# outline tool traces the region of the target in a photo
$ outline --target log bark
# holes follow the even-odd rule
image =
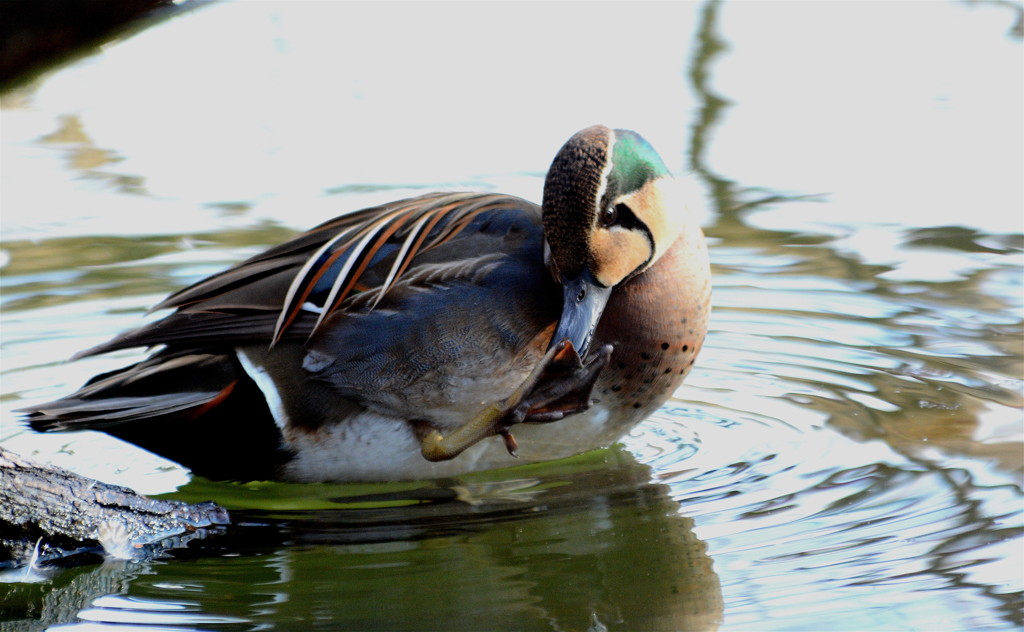
[[[103,43],[148,18],[159,17],[161,13],[171,15],[183,9],[170,0],[3,0],[3,19],[0,23],[0,89],[5,89],[27,80],[35,73],[58,60],[75,52],[84,52]]]
[[[140,557],[184,535],[203,535],[209,528],[228,524],[227,511],[213,503],[190,504],[178,501],[151,499],[124,487],[111,485],[52,466],[41,464],[6,450],[0,447],[0,567],[25,565],[34,555],[38,564],[79,554],[100,553],[126,558]]]

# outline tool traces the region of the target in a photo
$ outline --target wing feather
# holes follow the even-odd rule
[[[457,192],[429,194],[351,213],[328,221],[288,241],[171,295],[153,309],[174,308],[175,312],[164,319],[124,334],[78,355],[92,355],[118,349],[165,344],[181,347],[260,342],[273,346],[285,338],[307,339],[334,315],[353,309],[372,310],[414,268],[421,265],[419,257],[464,233],[479,217],[493,210],[518,210],[529,214],[539,223],[539,207],[519,198],[498,194]],[[470,258],[493,253],[482,251],[463,255]]]
[[[332,248],[352,231],[356,227],[349,227],[327,242],[305,261],[289,287],[285,296],[284,303],[276,322],[272,336],[272,344],[279,341],[284,330],[294,321],[320,276],[330,267],[321,265],[324,259],[332,260],[331,253]],[[312,277],[312,283],[303,283],[309,279],[315,266],[319,272]],[[336,252],[335,257],[343,254],[345,250],[341,249]],[[305,287],[305,292],[299,292]]]

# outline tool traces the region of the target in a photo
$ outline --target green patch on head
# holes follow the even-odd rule
[[[669,171],[659,155],[647,141],[637,133],[630,130],[616,129],[612,160],[614,165],[608,179],[614,183],[616,194],[625,195],[640,189],[648,182],[668,174]]]

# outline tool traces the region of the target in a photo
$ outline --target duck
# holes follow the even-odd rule
[[[486,192],[434,192],[344,214],[173,294],[153,308],[172,313],[77,354],[73,359],[133,348],[151,349],[139,363],[93,377],[76,393],[22,410],[27,424],[39,432],[98,430],[181,464],[197,476],[215,480],[384,481],[432,479],[567,457],[614,443],[667,401],[691,370],[707,335],[711,288],[708,246],[680,185],[653,147],[635,131],[596,125],[577,132],[558,150],[546,175],[540,205],[509,195]]]

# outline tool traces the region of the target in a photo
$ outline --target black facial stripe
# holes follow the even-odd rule
[[[637,217],[631,208],[626,204],[621,202],[615,205],[616,213],[616,219],[608,228],[615,226],[638,232],[643,234],[648,243],[650,254],[648,258],[641,264],[629,276],[633,276],[637,271],[645,268],[649,264],[655,253],[655,243],[653,234],[647,225]],[[609,197],[606,193],[602,199],[602,204],[601,208],[605,209],[609,203]]]
[[[636,224],[632,229],[643,233],[648,243],[650,251],[650,254],[646,260],[632,273],[630,275],[636,274],[636,271],[646,268],[646,266],[650,264],[655,252],[655,244],[653,235],[648,226],[634,217]]]
[[[615,206],[617,218],[615,224],[624,228],[643,231],[649,234],[646,225],[638,219],[630,207],[624,203],[620,203]]]

